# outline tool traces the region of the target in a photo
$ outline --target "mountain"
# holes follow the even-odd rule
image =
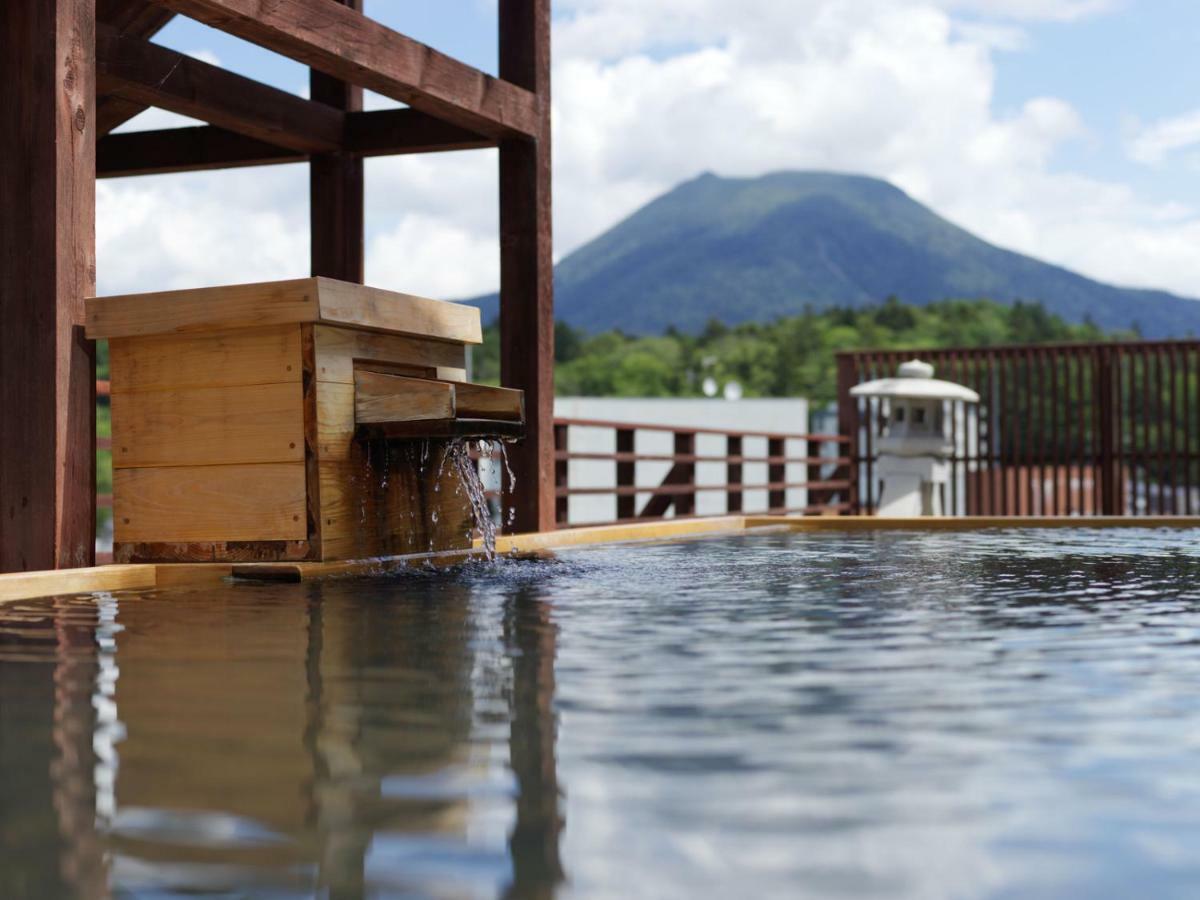
[[[708,173],[678,186],[560,261],[555,273],[556,317],[590,332],[618,328],[630,334],[660,333],[670,325],[694,333],[714,317],[729,325],[748,320],[764,321],[814,308],[876,304],[892,294],[907,302],[925,303],[948,298],[986,297],[1004,302],[1035,300],[1072,323],[1090,319],[1108,330],[1137,326],[1149,337],[1200,335],[1200,303],[1162,291],[1116,287],[990,244],[955,226],[889,183],[869,177],[819,172],[782,172],[751,179],[722,178]],[[471,300],[490,322],[497,313],[496,295]]]

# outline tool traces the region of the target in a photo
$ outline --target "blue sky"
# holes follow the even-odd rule
[[[1162,287],[1200,298],[1200,119],[1199,4],[1191,0],[785,0],[555,0],[555,224],[558,255],[576,248],[665,190],[704,171],[745,178],[784,168],[837,169],[885,177],[952,220],[994,242],[1117,283]],[[100,198],[100,288],[126,290],[303,274],[307,223],[303,166],[105,182]],[[494,151],[368,162],[368,279],[385,286],[438,296],[459,296],[492,289],[497,276]],[[489,72],[496,70],[496,5],[480,0],[417,3],[368,0],[367,12],[384,23]],[[305,68],[180,17],[156,40],[290,91],[306,91]],[[190,222],[192,240],[170,242],[154,224],[166,206]],[[118,253],[131,242],[159,248],[159,263]],[[179,121],[154,111],[129,127],[165,127]]]

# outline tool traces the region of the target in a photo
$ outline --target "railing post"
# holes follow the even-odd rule
[[[839,466],[835,478],[848,481],[847,497],[848,513],[856,515],[861,513],[859,494],[859,451],[858,447],[859,421],[857,400],[850,395],[850,389],[854,386],[856,374],[855,357],[849,354],[839,354],[837,358],[837,409],[839,434],[849,440],[844,449],[849,461],[847,466]]]
[[[805,481],[807,485],[822,481],[822,463],[820,462],[822,446],[822,442],[810,437],[805,442],[807,460]],[[829,500],[829,491],[806,486],[806,506],[810,508],[827,504]]]
[[[729,435],[726,439],[727,471],[726,475],[727,489],[727,513],[740,513],[743,508],[743,495],[740,489],[742,484],[743,474],[743,465],[741,461],[743,454],[743,438],[739,435]]]
[[[674,439],[674,452],[676,456],[695,456],[695,434],[691,432],[676,431]],[[695,502],[696,496],[694,492],[677,494],[674,501],[675,512],[677,516],[692,515],[695,511]],[[675,465],[680,471],[682,478],[681,483],[688,486],[695,487],[696,466],[694,461],[681,462],[677,460]]]
[[[1114,468],[1116,464],[1115,443],[1115,419],[1113,405],[1113,355],[1110,347],[1103,346],[1096,348],[1094,355],[1096,366],[1095,374],[1099,437],[1099,456],[1097,468],[1100,477],[1101,511],[1102,515],[1119,515]]]
[[[768,483],[772,485],[783,484],[786,480],[785,439],[776,437],[768,437]],[[769,487],[768,492],[768,514],[783,513],[786,509],[786,489],[781,487]]]
[[[629,460],[618,459],[616,463],[616,484],[618,488],[636,486],[636,464],[632,456],[635,451],[635,430],[622,428],[616,430],[616,450],[618,454],[626,453],[632,455]],[[636,518],[636,494],[622,494],[618,492],[616,499],[618,521]]]
[[[567,492],[569,488],[569,461],[567,457],[569,441],[569,425],[556,423],[553,427],[555,452],[554,476],[555,484],[555,513],[556,527],[563,527],[568,524],[569,498]]]

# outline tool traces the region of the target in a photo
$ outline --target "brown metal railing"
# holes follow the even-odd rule
[[[1200,340],[1092,344],[1067,344],[845,353],[838,356],[838,429],[849,438],[855,512],[873,512],[879,497],[874,446],[886,414],[886,401],[851,398],[848,389],[861,381],[893,374],[899,362],[917,356],[935,365],[937,377],[967,385],[982,396],[979,406],[949,405],[948,427],[955,443],[944,505],[949,514],[1008,515],[1189,515],[1200,512]]]
[[[558,526],[631,522],[657,518],[745,512],[823,514],[845,513],[850,509],[849,457],[845,452],[850,439],[836,435],[798,434],[657,425],[586,419],[555,418],[557,522]],[[615,497],[615,514],[581,521],[570,515],[571,497]],[[610,432],[612,451],[572,449],[571,434],[576,428]],[[607,463],[613,465],[604,484],[572,484],[572,463],[594,463],[592,476],[604,476]],[[638,432],[671,435],[671,452],[638,451]],[[662,479],[638,484],[639,466],[667,467]],[[724,477],[706,480],[698,479],[698,466],[720,469]],[[722,444],[722,452],[698,452],[697,441]],[[764,471],[764,479],[749,481],[744,479],[747,465]],[[747,496],[765,498],[761,508],[748,509]],[[701,495],[723,497],[723,503],[698,503]],[[792,502],[802,490],[803,502]],[[802,467],[804,478],[793,476]]]

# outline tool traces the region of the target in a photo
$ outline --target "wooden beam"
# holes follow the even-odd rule
[[[390,29],[343,5],[325,0],[187,0],[155,0],[160,5],[280,53],[337,78],[383,94],[448,121],[492,137],[534,137],[539,133],[541,115],[538,98],[528,89],[488,75]]]
[[[342,150],[339,146],[338,152],[315,154],[310,161],[310,256],[311,274],[359,283],[364,281],[365,216],[363,156]],[[312,99],[344,113],[362,111],[363,88],[310,68],[310,95]],[[357,13],[363,13],[363,0],[336,0]]]
[[[303,152],[323,152],[341,149],[345,114],[340,109],[302,98],[153,43],[121,35],[115,28],[102,24],[97,27],[97,89],[127,101],[154,106],[199,119],[249,137]]]
[[[8,0],[0,5],[0,139],[0,396],[5,423],[0,430],[0,572],[90,565],[94,558],[95,500],[95,350],[83,332],[83,298],[94,293],[95,263],[94,3],[87,0]]]
[[[104,136],[97,144],[97,177],[122,177],[302,162],[308,160],[308,154],[253,139],[213,126],[198,126],[139,132],[128,132]]]
[[[145,0],[97,0],[96,9],[98,20],[117,29],[120,33],[143,39],[153,36],[176,15]],[[104,135],[144,111],[147,106],[117,97],[98,96],[96,115],[97,134]]]
[[[99,141],[97,149],[97,173],[99,177],[117,177],[303,162],[309,160],[309,154],[246,137],[214,126],[197,126],[109,135]],[[478,149],[496,146],[495,141],[411,109],[392,109],[346,114],[344,149],[365,157]]]
[[[539,116],[534,141],[502,140],[499,155],[501,270],[500,299],[501,381],[504,386],[524,390],[528,424],[527,437],[509,452],[517,488],[504,502],[515,507],[514,531],[547,531],[556,528],[555,507],[553,406],[554,394],[554,353],[550,117],[550,0],[500,0],[500,76],[537,95]]]

